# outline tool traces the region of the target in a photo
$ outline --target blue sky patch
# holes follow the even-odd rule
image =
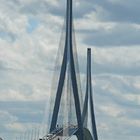
[[[40,23],[38,19],[33,18],[29,18],[28,21],[28,25],[26,29],[28,33],[31,33],[38,28],[39,24]]]

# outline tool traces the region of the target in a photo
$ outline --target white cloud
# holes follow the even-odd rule
[[[10,124],[6,124],[5,126],[7,129],[8,130],[16,131],[23,132],[27,129],[20,123],[8,123]]]
[[[114,106],[110,104],[111,105],[105,106],[101,106],[98,108],[102,109],[100,110],[106,113],[108,115],[112,117],[118,117],[123,114],[124,110],[121,110],[123,109],[116,107],[118,106]]]
[[[15,116],[13,116],[13,115],[6,111],[0,111],[0,123],[3,124],[17,121],[19,119]]]

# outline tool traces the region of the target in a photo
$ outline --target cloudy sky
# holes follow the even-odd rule
[[[92,67],[94,94],[95,111],[97,124],[98,135],[100,140],[139,140],[140,136],[140,54],[140,19],[139,15],[140,11],[140,0],[74,0],[74,21],[79,60],[81,75],[85,76],[85,68],[82,63],[86,64],[86,47],[92,47]],[[50,93],[51,85],[52,73],[59,44],[62,26],[63,26],[65,11],[65,0],[0,0],[0,137],[2,137],[6,140],[13,138],[19,134],[26,131],[27,129],[31,130],[34,126],[36,127],[42,123],[47,98]]]

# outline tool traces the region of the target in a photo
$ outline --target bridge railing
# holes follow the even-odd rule
[[[58,127],[50,133],[44,136],[43,137],[43,138],[38,139],[41,140],[51,140],[55,138],[60,135],[64,136],[63,135],[63,132],[67,130],[70,131],[68,130],[73,129],[72,134],[69,135],[71,136],[78,130],[77,125],[74,125],[72,124],[68,126],[64,126],[60,127],[61,126]],[[64,140],[65,140],[65,139],[64,138]]]

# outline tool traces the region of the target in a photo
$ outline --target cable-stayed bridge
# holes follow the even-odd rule
[[[86,91],[84,99],[83,97],[82,90],[80,82],[79,71],[76,47],[74,30],[73,21],[73,5],[72,0],[67,0],[66,16],[63,28],[64,32],[62,32],[62,38],[60,44],[58,56],[56,62],[56,68],[55,66],[56,74],[54,75],[53,86],[53,91],[50,96],[50,101],[46,116],[49,118],[45,118],[48,120],[45,135],[40,136],[40,140],[67,140],[71,138],[74,134],[76,136],[78,140],[98,140],[98,139],[95,120],[93,100],[92,84],[91,71],[91,49],[87,50],[87,78],[85,85],[86,83]],[[36,138],[31,138],[31,140],[36,140]]]

